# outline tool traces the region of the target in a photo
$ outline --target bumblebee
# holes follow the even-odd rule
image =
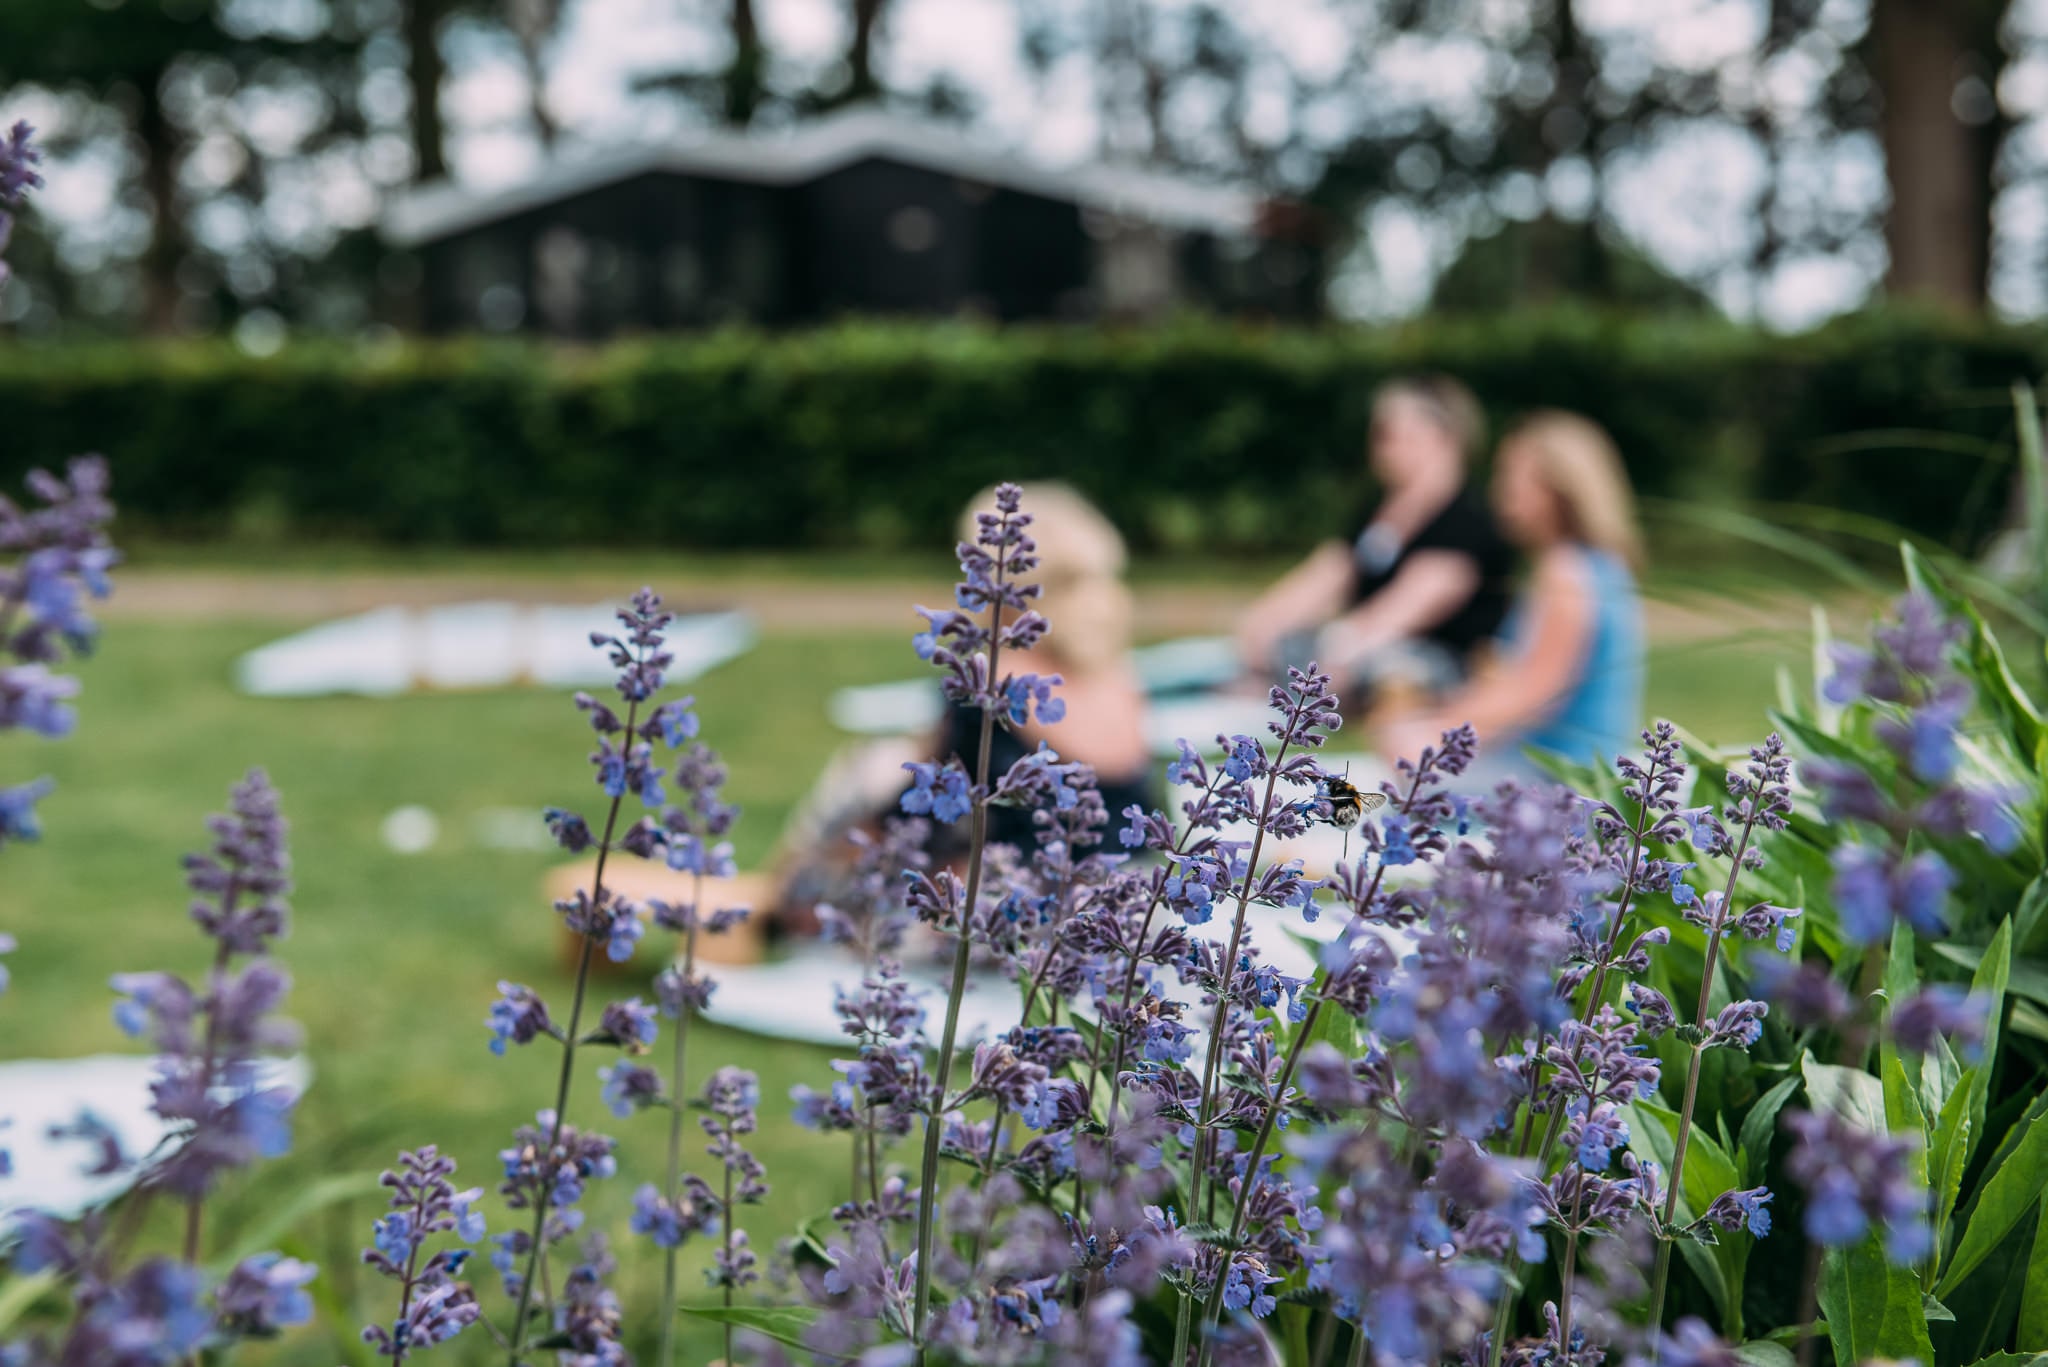
[[[1377,810],[1387,804],[1388,799],[1385,794],[1377,792],[1363,792],[1344,778],[1328,775],[1322,780],[1321,789],[1330,809],[1329,824],[1347,832],[1358,825],[1365,813]]]

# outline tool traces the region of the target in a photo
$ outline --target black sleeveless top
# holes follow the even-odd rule
[[[1368,533],[1372,520],[1370,514],[1358,518],[1359,530],[1352,542],[1354,580],[1350,603],[1357,606],[1390,584],[1411,556],[1419,551],[1448,551],[1469,557],[1478,568],[1478,587],[1466,602],[1421,635],[1463,661],[1476,647],[1497,635],[1511,603],[1515,553],[1500,533],[1486,503],[1469,489],[1463,489],[1402,546],[1379,546]]]

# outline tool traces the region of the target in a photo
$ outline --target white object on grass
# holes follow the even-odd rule
[[[618,630],[614,607],[607,605],[534,607],[504,602],[474,602],[423,609],[388,607],[320,625],[250,651],[235,662],[237,689],[253,696],[296,697],[348,694],[389,697],[415,688],[474,689],[529,683],[547,686],[587,686],[608,683],[616,673],[605,650],[591,646],[590,635]],[[756,637],[753,619],[742,611],[681,616],[669,627],[667,647],[675,658],[668,677],[679,681],[693,678],[751,648]]]
[[[13,1210],[34,1210],[69,1220],[115,1197],[135,1183],[138,1173],[132,1162],[152,1154],[169,1133],[164,1123],[150,1111],[150,1083],[156,1071],[156,1058],[137,1055],[106,1055],[62,1060],[34,1060],[0,1063],[0,1146],[12,1154],[12,1173],[0,1177],[0,1238],[4,1238]],[[89,1113],[112,1132],[131,1165],[113,1174],[92,1176],[83,1171],[95,1161],[94,1146],[75,1140],[49,1138],[51,1126],[70,1126]],[[261,1062],[254,1085],[257,1090],[282,1087],[302,1096],[313,1076],[309,1062],[300,1056]]]
[[[420,805],[405,805],[391,811],[381,824],[380,832],[384,845],[395,853],[406,855],[423,853],[434,845],[439,835],[440,823],[432,811]]]

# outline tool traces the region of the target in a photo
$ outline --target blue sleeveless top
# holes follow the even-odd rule
[[[1643,702],[1645,648],[1641,606],[1633,576],[1624,561],[1609,552],[1581,547],[1578,556],[1588,578],[1593,601],[1592,637],[1581,672],[1548,717],[1534,724],[1518,743],[1552,752],[1572,762],[1592,762],[1603,770],[1620,754],[1638,750]],[[1518,610],[1511,639],[1526,632],[1526,614]]]

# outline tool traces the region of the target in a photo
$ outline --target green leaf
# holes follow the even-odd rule
[[[43,1295],[56,1289],[60,1283],[56,1273],[21,1274],[0,1285],[0,1334],[2,1334]]]
[[[2023,1350],[2048,1351],[2048,1199],[2040,1202],[2034,1239],[2024,1277],[2016,1341]]]
[[[1308,1333],[1312,1312],[1309,1306],[1302,1304],[1282,1304],[1277,1315],[1281,1328],[1280,1337],[1285,1349],[1283,1360],[1292,1363],[1308,1363],[1311,1352]]]
[[[2004,1352],[1992,1354],[1978,1360],[1969,1367],[2044,1367],[2048,1362],[2048,1353],[2022,1351],[2018,1353]]]
[[[1930,1182],[1935,1198],[1935,1229],[1938,1249],[1951,1248],[1954,1242],[1949,1225],[1955,1209],[1966,1164],[1966,1157],[1970,1143],[1969,1085],[1974,1069],[1962,1075],[1965,1080],[1951,1092],[1938,1118],[1931,1147]]]
[[[1750,1340],[1739,1345],[1735,1350],[1738,1358],[1751,1367],[1794,1367],[1795,1357],[1791,1350],[1782,1344],[1771,1340]]]
[[[1914,1136],[1920,1143],[1909,1159],[1909,1167],[1916,1182],[1923,1187],[1928,1186],[1926,1123],[1914,1088],[1906,1073],[1902,1059],[1893,1045],[1886,1043],[1881,1050],[1881,1064],[1884,1069],[1882,1085],[1885,1107],[1886,1130],[1894,1136]]]
[[[1911,1268],[1892,1266],[1885,1256],[1879,1235],[1874,1231],[1854,1246],[1829,1249],[1825,1255],[1819,1303],[1826,1316],[1838,1363],[1859,1363],[1874,1358],[1913,1359],[1926,1364],[1934,1361],[1919,1284]]]
[[[1982,1049],[1983,1065],[1974,1070],[1976,1076],[1967,1090],[1970,1098],[1970,1127],[1965,1139],[1964,1161],[1966,1165],[1978,1139],[1983,1134],[1992,1061],[1998,1059],[2000,1026],[2004,1013],[2004,1000],[2011,968],[2011,922],[2002,922],[1972,980],[1971,991],[1982,995],[1987,1002],[1989,1011]]]
[[[786,1306],[679,1306],[680,1313],[711,1322],[748,1329],[793,1347],[807,1348],[803,1335],[816,1319],[816,1311],[808,1307]]]
[[[207,1265],[209,1276],[222,1277],[244,1258],[276,1247],[291,1230],[307,1217],[330,1206],[376,1196],[385,1190],[379,1177],[373,1174],[357,1173],[320,1179],[303,1188],[293,1197],[241,1232],[232,1247]]]
[[[1803,1057],[1802,1068],[1810,1105],[1815,1112],[1833,1111],[1872,1134],[1887,1133],[1883,1088],[1878,1078],[1861,1070],[1819,1063],[1809,1051]]]
[[[2031,960],[2024,960],[2010,965],[2006,990],[2012,994],[2048,1006],[2048,972]],[[1980,968],[1985,958],[1985,950],[1975,946],[1936,942],[1932,947],[1935,953],[1963,967],[1973,970]]]
[[[1729,1237],[1710,1242],[1691,1239],[1678,1241],[1677,1249],[1714,1300],[1725,1332],[1740,1334],[1740,1301],[1750,1239]],[[1739,1169],[1718,1142],[1696,1122],[1689,1137],[1685,1170],[1678,1182],[1680,1199],[1676,1213],[1680,1223],[1697,1218],[1722,1192],[1743,1186]],[[1642,1156],[1651,1157],[1669,1174],[1674,1159],[1678,1114],[1641,1098],[1631,1103],[1631,1146]]]
[[[2008,1137],[2009,1150],[1981,1186],[1974,1201],[1969,1222],[1935,1291],[1945,1297],[1988,1255],[2048,1188],[2048,1118],[2036,1113],[2023,1120],[2016,1144]]]
[[[1892,938],[1884,967],[1882,984],[1889,1002],[1894,1005],[1912,993],[1920,982],[1915,963],[1915,936],[1910,926],[1902,920],[1894,923]]]
[[[1956,1317],[1944,1304],[1932,1295],[1922,1293],[1922,1311],[1925,1318],[1930,1321],[1954,1322]]]
[[[1801,1078],[1795,1074],[1786,1077],[1767,1091],[1753,1104],[1742,1123],[1739,1139],[1740,1147],[1748,1157],[1745,1180],[1753,1186],[1765,1171],[1777,1118],[1783,1107],[1800,1085]]]

